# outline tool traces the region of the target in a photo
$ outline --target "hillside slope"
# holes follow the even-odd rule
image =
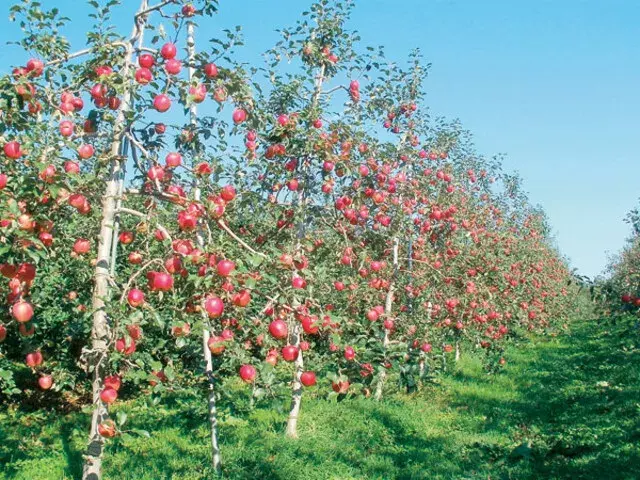
[[[525,347],[508,351],[509,362],[502,373],[488,377],[474,357],[463,357],[454,374],[443,377],[438,385],[429,385],[413,397],[392,398],[378,404],[370,400],[348,400],[334,404],[319,400],[306,400],[301,421],[299,442],[282,439],[282,416],[258,409],[245,419],[225,419],[221,432],[226,478],[239,479],[529,479],[640,479],[640,355],[638,334],[630,321],[616,325],[586,321],[573,324],[571,334],[553,339],[536,339]],[[151,438],[132,438],[119,443],[111,442],[106,455],[105,477],[123,479],[195,479],[212,477],[208,467],[207,429],[200,403],[176,398],[172,402],[147,411],[135,403],[123,407],[132,412],[130,423],[151,433]],[[54,414],[5,412],[0,415],[0,478],[31,479],[78,478],[87,417],[76,413],[61,418]]]

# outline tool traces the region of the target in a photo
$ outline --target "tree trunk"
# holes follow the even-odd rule
[[[126,86],[114,126],[114,132],[110,150],[110,169],[102,201],[102,212],[96,265],[94,273],[94,287],[92,305],[94,311],[91,335],[91,350],[85,353],[89,369],[93,375],[92,387],[93,411],[87,451],[84,457],[83,480],[100,480],[102,476],[102,455],[104,440],[98,432],[98,427],[108,415],[106,407],[99,397],[103,387],[103,377],[105,362],[108,356],[108,347],[110,339],[110,328],[109,321],[105,308],[110,295],[110,267],[112,247],[114,240],[114,231],[117,199],[119,192],[119,181],[123,166],[123,136],[125,131],[126,113],[130,107],[131,96],[130,85]],[[132,63],[135,42],[143,35],[145,18],[138,16],[128,44],[122,69],[122,77],[127,79]],[[139,12],[147,9],[147,0],[142,0]]]
[[[395,287],[395,279],[397,274],[398,262],[398,254],[399,240],[396,236],[393,241],[393,276],[390,282],[388,291],[386,296],[385,307],[385,318],[391,318],[393,303],[393,298]],[[378,402],[382,399],[384,384],[386,377],[386,370],[383,369],[380,373],[379,380],[376,386],[375,398]],[[386,353],[389,343],[389,332],[386,328],[383,340],[383,350],[386,362]]]
[[[461,352],[460,349],[460,345],[458,340],[456,340],[455,347],[455,362],[457,363],[460,359]]]
[[[287,423],[286,436],[293,438],[297,438],[297,423],[301,405],[302,395],[302,386],[300,378],[304,368],[304,362],[302,350],[299,350],[294,366],[295,368],[292,389],[292,397],[290,411]],[[293,328],[292,337],[292,343],[298,347],[300,343],[300,325],[296,324]]]
[[[301,406],[302,392],[302,385],[300,381],[300,376],[303,372],[304,364],[303,354],[299,347],[301,334],[299,324],[296,323],[292,329],[292,344],[299,348],[298,355],[295,362],[295,370],[292,385],[292,398],[290,410],[287,422],[286,435],[291,438],[297,438],[297,422]],[[301,211],[301,219],[298,224],[297,240],[296,245],[296,254],[300,253],[302,249],[302,239],[304,236],[305,197],[308,189],[306,172],[307,168],[305,160],[302,164],[305,185],[298,193],[298,201]],[[325,65],[322,65],[315,80],[314,90],[311,100],[311,109],[313,110],[317,107],[325,76]]]
[[[205,372],[209,386],[208,401],[208,412],[211,434],[212,458],[212,466],[217,475],[221,475],[221,456],[218,442],[217,427],[217,413],[213,375],[212,356],[208,346],[208,342],[210,337],[210,333],[206,323],[203,332],[203,349],[205,364]]]
[[[213,374],[212,354],[208,346],[208,342],[210,338],[210,327],[207,316],[203,314],[203,356],[205,364],[205,373],[208,384],[208,416],[210,427],[211,449],[212,447],[212,467],[217,475],[221,475],[221,457],[218,440],[216,398]],[[190,85],[193,81],[195,72],[196,51],[195,48],[195,25],[191,20],[187,24],[187,44],[189,63],[188,72]],[[190,123],[192,127],[197,128],[197,105],[193,101],[190,107]],[[196,236],[197,243],[199,248],[204,248],[204,239],[200,228],[197,229]],[[199,202],[201,198],[201,190],[197,184],[194,190],[194,199]]]

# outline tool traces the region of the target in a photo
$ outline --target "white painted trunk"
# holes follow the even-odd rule
[[[286,436],[293,438],[297,438],[297,423],[300,411],[302,398],[302,386],[300,378],[304,368],[304,362],[302,350],[299,349],[298,354],[294,365],[295,369],[293,377],[292,390],[292,397],[289,416],[287,421]],[[292,337],[292,344],[299,347],[300,341],[300,325],[296,324],[293,328]]]
[[[292,384],[292,397],[290,410],[287,422],[286,435],[291,438],[297,438],[297,423],[301,406],[302,396],[302,385],[300,381],[300,377],[304,368],[304,363],[303,352],[299,349],[295,364],[294,378]],[[314,89],[311,100],[311,109],[313,110],[317,107],[325,77],[325,66],[322,65],[315,80]],[[300,325],[296,323],[292,328],[292,340],[291,344],[299,348],[301,334],[300,329]],[[305,205],[305,192],[308,186],[306,185],[298,193],[298,201],[301,209],[304,213]],[[302,225],[300,222],[297,229],[298,233],[298,238],[296,244],[296,254],[300,254],[302,247],[301,239]],[[303,173],[306,173],[306,166],[304,161],[304,169]],[[303,213],[301,222],[305,222]],[[307,177],[303,175],[306,183]]]
[[[218,440],[217,429],[217,413],[213,375],[212,356],[208,346],[208,342],[211,334],[206,326],[203,332],[203,348],[205,364],[205,372],[207,379],[209,388],[208,397],[208,416],[210,425],[212,453],[212,466],[217,475],[221,475],[221,457]]]
[[[105,306],[110,297],[110,277],[113,243],[117,240],[114,236],[117,203],[120,192],[120,180],[124,161],[121,157],[126,113],[131,105],[131,85],[126,86],[120,107],[115,121],[113,138],[110,149],[110,169],[102,199],[102,214],[94,279],[92,306],[94,310],[91,335],[91,349],[85,356],[93,376],[92,387],[93,411],[87,451],[84,457],[82,480],[100,480],[102,476],[102,453],[105,442],[98,432],[98,426],[104,421],[108,414],[106,407],[99,397],[103,387],[103,379],[104,367],[109,354],[108,347],[111,332]],[[122,72],[123,78],[127,78],[132,65],[135,43],[143,36],[145,17],[139,17],[134,27],[126,50]],[[140,11],[147,9],[148,0],[141,0]]]
[[[390,318],[392,313],[393,305],[393,299],[395,288],[395,279],[397,274],[398,262],[398,257],[399,239],[394,237],[393,252],[393,276],[390,282],[385,301],[385,318]],[[383,369],[380,373],[379,379],[376,386],[375,399],[378,401],[382,400],[384,384],[386,379],[386,370]],[[385,356],[386,361],[386,353],[389,343],[389,332],[386,328],[383,340],[383,349]]]
[[[208,344],[210,336],[209,323],[205,315],[204,321],[203,336],[203,356],[205,364],[205,374],[207,378],[208,386],[208,418],[210,426],[210,435],[212,454],[212,466],[217,475],[221,475],[221,457],[218,439],[216,398],[213,371],[212,356]],[[187,23],[187,46],[189,62],[188,74],[190,85],[193,81],[195,72],[195,59],[196,55],[195,42],[195,24],[191,21]],[[195,127],[197,124],[197,104],[191,103],[189,112],[191,125]],[[199,248],[204,248],[204,239],[201,228],[197,228],[196,239]],[[196,185],[194,192],[194,199],[199,202],[201,198],[201,189]]]

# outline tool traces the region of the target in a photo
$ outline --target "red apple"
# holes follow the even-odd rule
[[[288,330],[287,325],[283,320],[275,320],[270,323],[269,328],[269,333],[276,339],[282,339],[286,338],[288,334]]]
[[[138,62],[139,66],[145,68],[150,69],[154,66],[155,62],[155,61],[154,57],[150,54],[146,53],[141,55],[138,58]]]
[[[31,320],[33,316],[34,312],[33,308],[31,304],[25,301],[19,301],[12,306],[11,311],[12,316],[17,322],[21,323],[25,323]]]
[[[221,316],[224,310],[224,305],[223,301],[219,298],[214,296],[209,296],[205,301],[204,306],[205,310],[210,318],[217,318]]]
[[[218,69],[215,63],[208,63],[208,64],[204,65],[203,70],[205,74],[208,78],[214,78],[218,76]]]
[[[28,353],[26,356],[26,365],[32,368],[33,368],[42,364],[43,360],[43,356],[42,355],[39,351],[35,351],[35,352]]]
[[[147,275],[149,289],[152,291],[170,291],[173,287],[173,278],[170,274],[163,272],[149,272]]]
[[[182,163],[182,157],[179,153],[175,152],[170,152],[165,158],[166,166],[169,168],[175,168],[181,165]]]
[[[182,64],[179,60],[175,59],[170,59],[165,62],[165,63],[164,67],[166,72],[171,75],[177,75],[180,73],[182,68]]]
[[[177,53],[177,49],[174,43],[167,43],[162,46],[162,47],[160,52],[162,57],[165,59],[171,59],[175,57]]]
[[[21,157],[23,153],[21,150],[21,145],[16,141],[10,141],[4,145],[4,154],[9,158],[13,159],[17,159]]]
[[[351,361],[355,359],[355,351],[352,347],[348,346],[347,345],[344,349],[344,357],[346,360]]]
[[[89,240],[80,238],[76,240],[73,246],[73,252],[78,255],[82,255],[88,253],[90,249],[91,245]]]
[[[104,378],[104,384],[105,388],[110,388],[116,391],[120,390],[121,384],[121,380],[119,376],[117,375],[112,375]]]
[[[78,155],[83,159],[87,159],[91,158],[94,154],[95,150],[93,146],[89,144],[82,144],[78,149]]]
[[[300,376],[300,381],[303,385],[307,387],[314,386],[316,383],[316,375],[314,372],[310,371],[304,371]]]
[[[100,398],[104,403],[109,404],[114,403],[118,396],[118,393],[116,389],[109,387],[105,387],[100,394]]]
[[[243,123],[246,119],[247,118],[247,114],[245,110],[239,108],[235,110],[234,111],[232,117],[234,123],[237,124]]]
[[[155,96],[153,103],[155,109],[159,112],[164,112],[168,111],[171,106],[171,101],[167,95],[164,94],[160,94]]]
[[[256,374],[256,369],[251,365],[246,364],[241,366],[239,370],[239,374],[242,380],[247,383],[251,383],[255,380]]]
[[[293,345],[288,345],[284,347],[283,347],[281,351],[282,356],[285,361],[292,362],[296,360],[298,356],[299,351],[298,347],[297,347]]]
[[[129,291],[127,297],[128,302],[130,306],[135,307],[140,306],[144,304],[145,298],[144,294],[141,290],[133,288]]]
[[[52,387],[53,383],[53,377],[50,375],[43,375],[39,377],[38,382],[39,387],[43,390],[48,390]]]

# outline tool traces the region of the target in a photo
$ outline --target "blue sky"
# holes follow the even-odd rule
[[[350,26],[360,32],[364,45],[386,45],[389,58],[403,59],[411,48],[418,47],[433,66],[427,81],[428,103],[434,113],[461,120],[474,134],[478,151],[488,156],[498,153],[506,153],[505,168],[519,170],[533,202],[542,204],[550,218],[560,249],[582,273],[593,277],[605,267],[607,251],[616,252],[630,231],[622,219],[640,198],[640,2],[634,0],[450,0],[359,0]],[[246,42],[242,59],[254,60],[277,40],[275,28],[292,25],[311,0],[220,0],[221,12],[213,21],[216,29],[242,24]],[[82,0],[41,0],[45,6],[56,6],[74,20],[67,33],[74,43],[83,39],[88,9]],[[0,9],[0,44],[17,37],[17,26],[6,21],[10,1],[3,0]],[[27,61],[16,48],[0,48],[0,65],[7,66]],[[130,19],[121,14],[123,32],[129,33]],[[125,0],[122,11],[133,10],[138,2]]]

